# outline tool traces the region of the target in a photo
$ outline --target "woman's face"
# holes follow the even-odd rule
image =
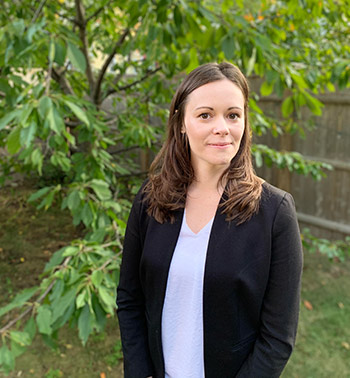
[[[244,130],[245,121],[244,106],[244,97],[242,91],[228,79],[224,79],[203,85],[192,92],[188,97],[185,111],[183,127],[181,131],[186,133],[188,138],[191,152],[191,161],[194,171],[205,169],[219,168],[226,169],[239,149]]]

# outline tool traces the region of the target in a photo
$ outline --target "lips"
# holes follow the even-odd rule
[[[220,142],[216,143],[208,143],[209,146],[219,147],[223,147],[231,145],[233,143],[227,142]]]

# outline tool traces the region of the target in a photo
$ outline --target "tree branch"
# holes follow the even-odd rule
[[[93,96],[95,83],[94,84],[94,79],[92,71],[91,63],[89,55],[88,46],[88,41],[86,33],[86,27],[85,10],[81,1],[82,0],[75,0],[76,8],[76,17],[79,29],[80,39],[83,45],[82,51],[85,57],[86,61],[86,73],[88,80],[90,89],[90,93],[91,97]]]
[[[135,149],[139,149],[141,147],[138,145],[134,145],[132,146],[120,149],[113,151],[109,151],[110,156],[111,155],[114,155],[130,151]]]
[[[66,94],[74,95],[74,92],[69,82],[65,76],[64,74],[65,68],[61,73],[60,71],[55,69],[56,68],[52,68],[52,78],[58,83],[65,94]]]
[[[95,104],[100,104],[101,102],[101,86],[103,79],[108,67],[117,51],[123,43],[125,39],[129,33],[129,28],[126,28],[115,45],[112,51],[106,59],[99,73],[96,84],[94,95],[94,100]]]
[[[118,257],[122,254],[122,250],[120,251],[115,255],[114,256],[114,257],[107,260],[105,262],[102,266],[95,270],[102,270],[106,268],[110,263],[117,259],[117,257]]]
[[[42,0],[42,1],[36,11],[31,21],[31,24],[35,23],[40,14],[41,11],[45,4],[47,0]]]
[[[96,10],[93,14],[86,18],[86,24],[92,20],[93,18],[97,17],[99,13],[113,1],[114,0],[108,0],[110,1],[106,1],[108,2]]]
[[[161,67],[155,68],[157,69],[147,71],[145,75],[139,79],[133,82],[123,86],[111,89],[107,92],[106,98],[110,95],[119,91],[121,91],[129,89],[134,86],[142,82],[152,75],[161,70]]]
[[[132,177],[145,176],[150,172],[146,171],[142,171],[140,172],[135,172],[128,174],[120,175],[116,175],[117,178],[127,178]]]

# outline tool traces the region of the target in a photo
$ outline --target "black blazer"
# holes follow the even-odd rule
[[[204,277],[203,298],[204,360],[206,378],[228,378],[232,377],[267,378],[279,377],[293,349],[296,334],[299,310],[302,263],[302,249],[293,200],[291,195],[264,182],[259,212],[248,221],[238,226],[233,222],[227,222],[219,207],[214,218],[208,246]],[[124,370],[126,378],[164,377],[164,363],[161,339],[161,318],[169,268],[182,222],[183,210],[176,211],[175,222],[161,224],[146,214],[146,206],[140,190],[135,199],[127,225],[117,298],[118,314],[124,357]]]

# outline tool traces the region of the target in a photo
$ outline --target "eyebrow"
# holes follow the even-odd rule
[[[213,111],[214,109],[212,107],[206,106],[201,106],[194,109],[195,110],[204,109],[208,109]],[[227,110],[237,109],[242,110],[242,108],[237,106],[232,106],[234,107],[229,107]]]

